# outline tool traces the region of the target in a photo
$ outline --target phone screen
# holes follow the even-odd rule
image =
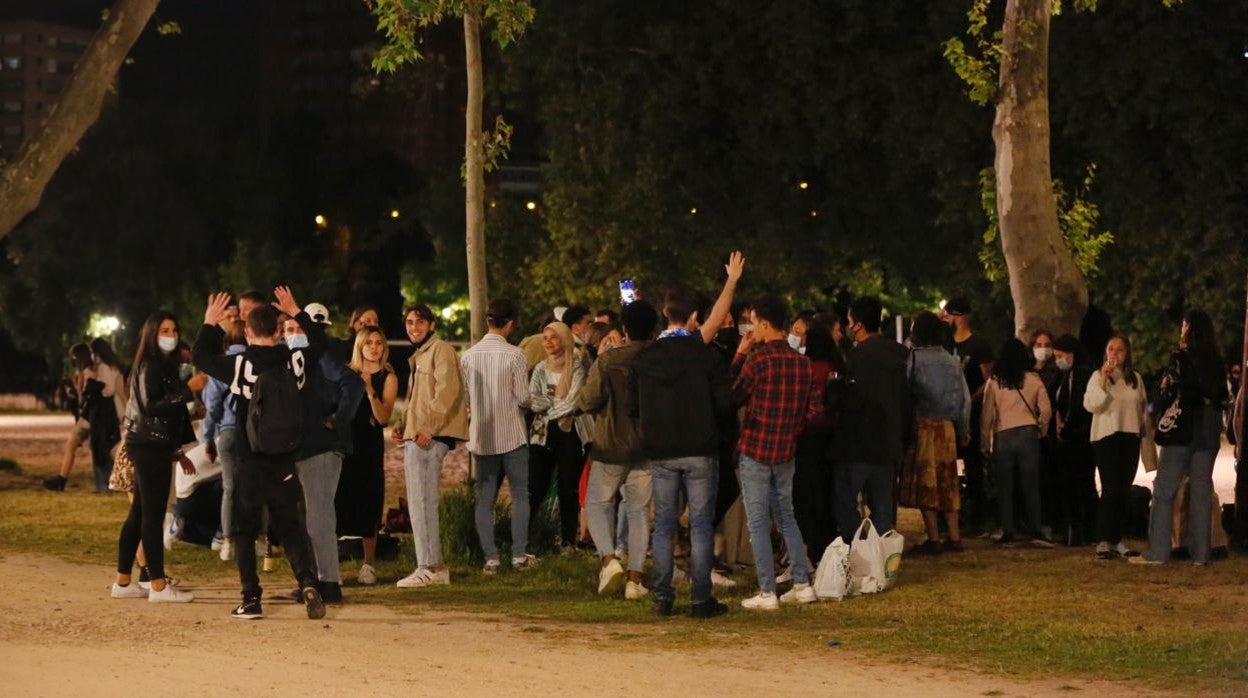
[[[627,306],[636,300],[636,292],[634,279],[621,279],[619,282],[621,305]]]

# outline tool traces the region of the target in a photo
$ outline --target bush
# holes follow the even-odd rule
[[[476,533],[475,524],[475,491],[469,482],[446,492],[440,497],[439,508],[440,540],[444,557],[448,563],[473,566],[483,564],[484,558]],[[559,524],[552,500],[548,498],[545,503],[530,514],[529,537],[529,553],[541,555],[555,550],[558,536]],[[494,524],[495,540],[499,541],[500,557],[510,557],[511,521],[508,501],[498,501],[494,508]]]

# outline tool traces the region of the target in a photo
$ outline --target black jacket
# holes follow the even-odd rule
[[[1092,414],[1083,406],[1085,393],[1094,369],[1083,364],[1076,364],[1067,372],[1063,372],[1056,384],[1053,399],[1054,427],[1056,431],[1056,416],[1061,415],[1062,427],[1056,434],[1061,441],[1069,443],[1081,443],[1089,441],[1092,421]]]
[[[642,453],[650,459],[669,459],[698,456],[715,456],[718,451],[718,418],[731,407],[731,384],[727,369],[716,350],[706,345],[698,335],[684,337],[670,337],[658,339],[640,351],[633,362],[633,374],[630,389],[630,411],[639,418],[639,435]]]
[[[908,379],[910,349],[880,335],[874,335],[858,344],[847,358],[846,374],[851,387],[836,430],[831,456],[836,462],[894,465],[901,463],[905,447],[911,439],[913,418]]]
[[[135,371],[130,388],[131,396],[127,408],[128,429],[126,435],[126,444],[149,444],[153,443],[139,417],[149,417],[161,420],[164,424],[162,431],[169,433],[179,433],[177,444],[184,444],[195,440],[186,404],[194,400],[193,393],[179,375],[178,364],[171,359],[143,361]],[[96,412],[105,412],[102,405]]]

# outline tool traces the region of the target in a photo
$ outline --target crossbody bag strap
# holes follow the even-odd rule
[[[1040,411],[1036,408],[1033,408],[1031,404],[1027,401],[1020,388],[1016,387],[1015,389],[1020,398],[1033,416],[1039,426]]]

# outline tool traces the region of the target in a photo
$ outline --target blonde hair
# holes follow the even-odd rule
[[[560,379],[556,387],[555,397],[565,398],[570,388],[572,375],[577,359],[575,351],[574,338],[570,328],[562,322],[556,321],[548,324],[543,328],[543,333],[547,330],[553,331],[561,340],[562,346],[559,353],[545,359],[547,371],[558,370],[561,374]]]
[[[362,353],[364,345],[370,336],[375,333],[382,337],[382,354],[379,361],[382,371],[393,372],[393,368],[388,364],[389,348],[386,336],[379,327],[370,325],[363,328],[357,333],[353,345],[349,367],[359,374],[363,375],[363,368],[364,360]]]

